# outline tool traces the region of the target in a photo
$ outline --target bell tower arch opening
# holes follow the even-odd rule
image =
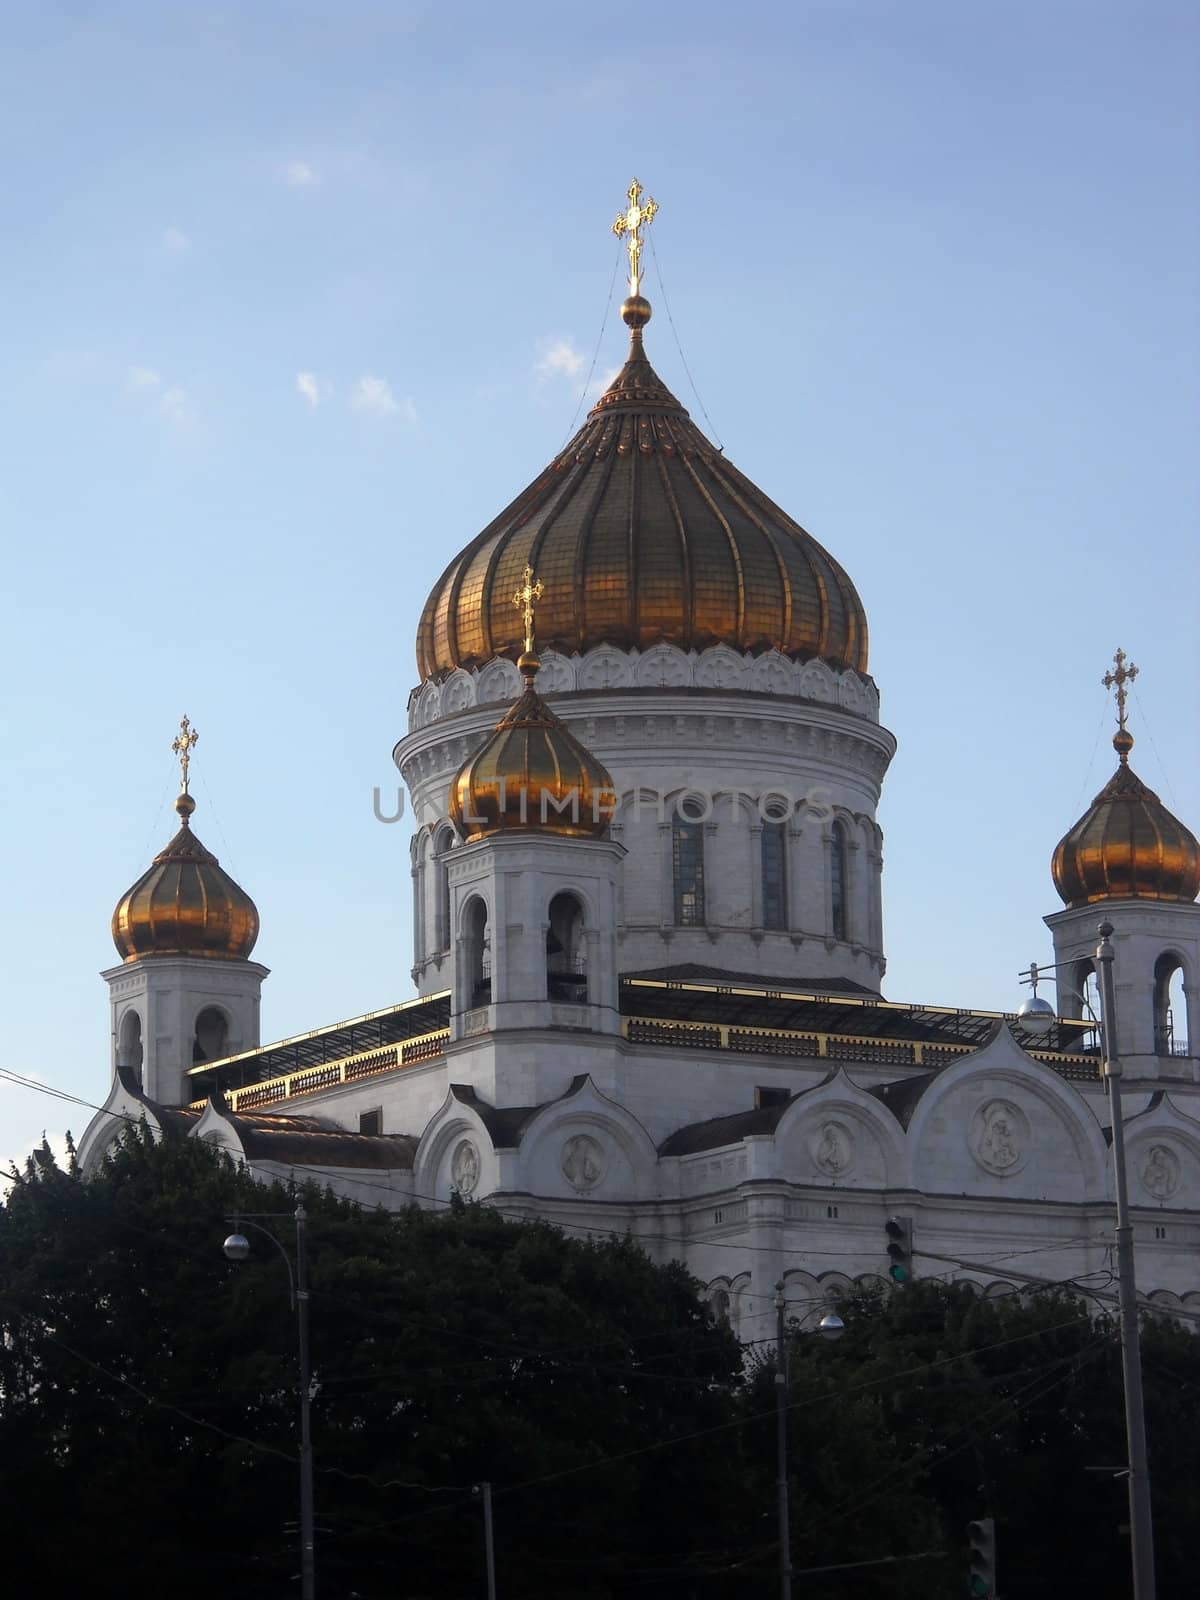
[[[588,985],[585,914],[583,906],[576,895],[567,890],[554,895],[549,906],[546,946],[547,996],[552,1001],[586,1004],[588,1000]]]

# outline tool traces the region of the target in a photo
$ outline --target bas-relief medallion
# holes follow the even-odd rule
[[[1175,1193],[1179,1185],[1180,1175],[1180,1161],[1174,1151],[1164,1144],[1153,1144],[1139,1163],[1138,1174],[1143,1189],[1156,1200],[1165,1201]]]
[[[1023,1113],[1011,1103],[1003,1100],[992,1100],[980,1107],[972,1120],[969,1143],[973,1155],[981,1167],[996,1176],[1006,1176],[1016,1172],[1025,1162],[1028,1144],[1028,1126]]]
[[[837,1179],[848,1172],[853,1165],[855,1149],[853,1134],[843,1123],[831,1120],[822,1125],[813,1148],[813,1159],[816,1166],[829,1177]]]
[[[604,1150],[597,1140],[586,1134],[571,1136],[564,1144],[560,1160],[561,1171],[569,1184],[579,1193],[590,1191],[603,1179],[606,1168],[606,1160]]]
[[[480,1159],[475,1146],[470,1140],[464,1139],[459,1142],[454,1151],[451,1163],[451,1177],[454,1188],[462,1195],[469,1196],[477,1187],[480,1175]]]

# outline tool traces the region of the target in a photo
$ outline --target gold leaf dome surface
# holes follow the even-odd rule
[[[628,316],[632,345],[625,365],[566,448],[445,570],[426,602],[418,630],[418,670],[423,681],[503,655],[515,660],[523,644],[508,600],[524,568],[533,565],[544,580],[549,598],[539,611],[539,645],[570,655],[603,644],[644,650],[662,641],[696,651],[719,643],[756,654],[776,649],[795,660],[819,656],[835,666],[867,672],[867,623],[862,603],[844,570],[824,548],[755,486],[704,436],[652,368],[644,353],[641,330],[650,306],[638,299],[644,315]]]
[[[185,792],[174,803],[182,822],[179,830],[146,871],[120,900],[112,916],[112,935],[119,955],[127,962],[150,956],[183,956],[232,960],[248,959],[258,937],[259,917],[254,903],[191,831],[190,820],[196,802]]]
[[[1052,874],[1056,890],[1070,909],[1109,899],[1131,898],[1189,903],[1200,893],[1200,841],[1135,774],[1126,759],[1134,741],[1124,729],[1113,738],[1121,759],[1116,772],[1085,813],[1057,845],[1052,860]]]
[[[468,842],[510,830],[550,832],[577,838],[600,838],[607,834],[615,801],[612,779],[605,768],[566,727],[532,687],[537,658],[522,656],[526,687],[478,752],[462,764],[451,785],[448,804],[450,815],[461,836]]]

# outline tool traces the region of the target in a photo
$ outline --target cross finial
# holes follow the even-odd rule
[[[630,264],[629,284],[631,297],[637,297],[640,292],[640,257],[643,243],[641,229],[651,223],[658,210],[658,203],[652,199],[641,202],[643,188],[635,177],[627,192],[628,208],[619,214],[612,225],[612,232],[620,238],[627,235],[627,247]]]
[[[527,565],[524,571],[522,587],[513,595],[513,604],[522,610],[525,629],[524,648],[526,655],[534,655],[534,603],[544,594],[544,585],[540,580],[535,581],[533,568]]]
[[[191,728],[189,719],[185,714],[180,723],[180,732],[173,741],[171,748],[179,757],[181,769],[181,793],[186,795],[188,791],[190,751],[198,741],[198,732]]]
[[[1115,688],[1118,717],[1118,733],[1113,739],[1123,764],[1127,759],[1128,751],[1132,746],[1133,741],[1127,730],[1127,694],[1126,685],[1137,678],[1139,670],[1137,666],[1129,661],[1124,651],[1118,647],[1113,658],[1115,670],[1106,671],[1102,682],[1106,690]]]

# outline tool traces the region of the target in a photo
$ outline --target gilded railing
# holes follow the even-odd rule
[[[234,1113],[274,1107],[297,1097],[355,1083],[362,1080],[441,1056],[449,1037],[449,1029],[439,1029],[389,1045],[359,1052],[333,1061],[295,1070],[267,1080],[226,1091],[227,1102]],[[191,1102],[194,1109],[203,1109],[206,1099]]]
[[[903,1066],[928,1070],[943,1067],[955,1059],[979,1049],[980,1045],[946,1042],[889,1040],[814,1030],[797,1031],[725,1024],[625,1017],[622,1026],[624,1035],[632,1044],[657,1045],[801,1059],[855,1062],[866,1065]],[[1048,1065],[1065,1078],[1082,1081],[1096,1078],[1099,1069],[1096,1057],[1041,1050],[1031,1050],[1026,1053]]]

